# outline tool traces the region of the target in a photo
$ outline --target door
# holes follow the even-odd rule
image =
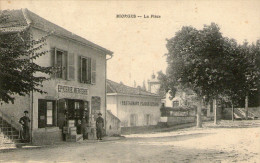
[[[137,115],[135,114],[131,114],[130,117],[130,126],[136,126],[137,124]]]
[[[39,98],[38,103],[38,128],[42,128],[46,127],[46,112],[47,104],[45,100],[40,100]]]
[[[145,117],[145,121],[146,125],[150,125],[151,123],[151,115],[150,114],[146,114]]]
[[[63,99],[60,99],[58,102],[58,114],[57,116],[58,120],[58,124],[57,124],[60,129],[62,129],[66,122],[67,110],[67,100]]]

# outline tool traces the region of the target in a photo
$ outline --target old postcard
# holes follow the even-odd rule
[[[38,0],[0,0],[0,162],[121,162],[178,162],[206,162],[250,162],[255,163],[260,162],[260,55],[260,0],[231,0],[227,1],[217,0],[132,1]]]

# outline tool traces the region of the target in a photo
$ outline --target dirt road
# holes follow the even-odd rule
[[[10,151],[11,152],[0,153],[0,162],[92,162],[109,162],[113,163],[118,162],[158,162],[162,163],[167,162],[219,162],[240,162],[260,162],[260,120],[256,121],[242,121],[233,123],[229,121],[223,121],[217,126],[212,125],[212,122],[205,123],[203,129],[191,128],[168,132],[145,134],[141,134],[129,135],[124,139],[116,141],[111,141],[91,143],[70,143],[54,146],[35,149],[26,149]]]

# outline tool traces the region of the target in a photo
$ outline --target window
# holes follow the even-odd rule
[[[90,84],[95,84],[96,82],[96,62],[95,60],[88,57],[80,57],[80,82]]]
[[[38,102],[38,128],[42,128],[50,126],[56,126],[57,122],[56,121],[57,119],[56,114],[57,116],[56,109],[56,102],[51,100],[43,100],[39,99]]]
[[[47,125],[53,125],[53,102],[47,102]]]
[[[68,57],[67,52],[60,50],[56,50],[58,49],[54,48],[52,54],[52,66],[54,67],[53,76],[54,77],[56,78],[67,79],[68,67]]]
[[[172,106],[174,108],[178,107],[179,105],[179,101],[173,101]]]

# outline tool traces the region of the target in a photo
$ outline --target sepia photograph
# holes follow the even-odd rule
[[[171,0],[112,1],[101,0],[0,0],[0,162],[55,162],[116,163],[260,163],[260,0]]]

